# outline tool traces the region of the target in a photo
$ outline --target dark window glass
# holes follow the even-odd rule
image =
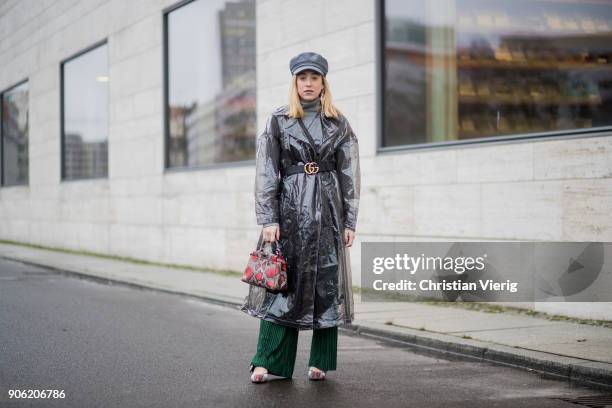
[[[103,44],[62,64],[63,138],[63,179],[77,179],[106,177],[108,173],[108,113],[109,109],[108,88],[108,68],[107,45]]]
[[[384,5],[384,147],[519,134],[612,126],[612,1],[547,0],[385,0]]]
[[[170,12],[166,15],[167,79],[167,137],[166,150],[168,167],[190,167],[217,163],[252,160],[255,152],[256,108],[255,0],[231,1],[197,0]]]
[[[2,151],[2,185],[21,185],[28,184],[28,134],[29,122],[28,93],[28,83],[25,82],[6,91],[2,94],[1,101],[2,112],[0,121],[2,125],[1,131]]]
[[[2,107],[2,117],[0,121],[2,125],[1,135],[2,141],[2,184],[7,186],[28,184],[28,134],[29,120],[28,95],[28,83],[24,82],[6,91],[2,95],[2,100],[0,104]]]

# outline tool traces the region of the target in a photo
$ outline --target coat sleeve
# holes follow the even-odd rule
[[[358,213],[360,194],[360,169],[358,140],[347,120],[345,127],[341,136],[339,144],[336,151],[336,167],[342,196],[343,204],[344,227],[356,231],[356,226]]]
[[[262,225],[270,223],[279,223],[278,191],[280,179],[279,171],[280,161],[280,150],[278,121],[274,115],[270,115],[267,121],[264,131],[258,136],[256,146],[256,166],[255,189],[255,208],[257,224]]]

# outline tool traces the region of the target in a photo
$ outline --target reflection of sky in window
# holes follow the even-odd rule
[[[385,3],[385,13],[389,18],[417,21],[424,25],[425,7],[425,0],[412,1],[400,0],[387,0]]]
[[[13,87],[6,91],[4,93],[5,98],[11,99],[15,95],[16,95],[27,92],[28,88],[28,84],[29,83],[25,82],[21,84]]]
[[[403,0],[387,0],[385,3],[385,13],[388,18],[407,21],[422,26],[430,26],[434,25],[439,26],[454,26],[455,20],[455,0],[413,0],[409,1]]]
[[[572,3],[555,3],[553,8],[548,1],[516,0],[512,2],[488,0],[385,0],[385,16],[397,24],[403,21],[408,26],[415,24],[431,26],[446,25],[456,27],[458,45],[470,47],[475,39],[487,41],[491,47],[497,47],[503,38],[513,35],[534,35],[548,37],[570,36],[584,33],[583,28],[579,27],[573,31],[566,27],[557,29],[549,27],[546,19],[563,21],[567,24],[582,22],[585,18],[602,26],[612,27],[611,17],[612,9],[608,4]],[[479,17],[492,21],[492,27],[480,27],[475,20]],[[457,24],[462,16],[470,17],[468,25]],[[504,27],[494,19],[508,17]]]
[[[106,140],[108,132],[108,82],[103,79],[108,77],[107,45],[103,45],[69,61],[64,64],[64,96],[65,134],[77,134],[81,136],[84,142],[96,142]]]
[[[553,7],[548,1],[516,0],[512,2],[484,0],[457,0],[457,12],[471,17],[474,25],[460,25],[458,29],[460,35],[456,41],[462,46],[469,46],[474,38],[486,38],[491,47],[499,47],[500,42],[510,36],[520,36],[518,35],[556,38],[564,36],[572,37],[578,34],[588,36],[593,34],[579,25],[586,22],[606,24],[611,18],[612,8],[607,4],[571,3],[555,3]],[[479,17],[490,20],[490,26],[481,27],[473,20]],[[495,18],[509,18],[501,25]],[[559,27],[549,26],[553,22],[558,23]],[[560,26],[577,24],[574,28]]]
[[[168,17],[169,85],[169,102],[171,106],[186,106],[195,101],[201,104],[212,100],[221,90],[222,80],[221,47],[218,12],[225,7],[226,0],[198,0],[169,13]]]
[[[389,44],[393,44],[394,48],[398,43],[419,44],[423,44],[426,42],[425,35],[426,22],[425,21],[425,0],[404,1],[392,0],[387,0],[385,3],[385,16],[387,20],[386,35],[385,41]]]

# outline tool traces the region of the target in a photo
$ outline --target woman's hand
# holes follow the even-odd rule
[[[263,230],[263,240],[267,242],[274,242],[279,239],[280,235],[280,229],[278,225],[270,225],[272,226],[264,227]]]
[[[347,247],[351,247],[355,237],[355,231],[354,231],[350,229],[345,229],[344,232],[344,238],[345,246]]]

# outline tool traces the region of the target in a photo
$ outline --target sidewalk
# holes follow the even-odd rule
[[[361,303],[359,294],[355,293],[355,321],[341,329],[371,337],[394,341],[439,353],[460,355],[545,373],[564,379],[612,390],[612,328],[544,319],[539,317],[523,316],[510,313],[491,313],[417,303],[391,302]],[[0,258],[9,259],[103,280],[189,295],[233,307],[241,304],[248,291],[247,285],[240,281],[239,275],[228,275],[149,265],[90,256],[39,249],[16,245],[0,244]]]

